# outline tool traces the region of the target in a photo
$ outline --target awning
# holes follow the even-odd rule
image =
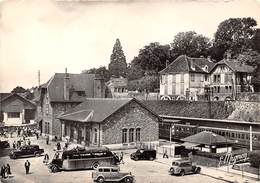
[[[187,147],[185,148],[190,148],[198,146],[199,144],[192,143],[188,142],[184,142],[184,143],[180,145]]]

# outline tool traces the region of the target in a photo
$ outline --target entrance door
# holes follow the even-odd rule
[[[82,136],[82,131],[80,127],[78,129],[78,143],[81,144]]]
[[[89,146],[90,144],[90,129],[86,127],[85,134],[85,142],[86,146]]]

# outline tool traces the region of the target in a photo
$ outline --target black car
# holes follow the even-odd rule
[[[156,150],[150,149],[138,149],[136,152],[131,154],[130,157],[132,159],[136,161],[137,160],[152,160],[156,159]]]
[[[44,149],[40,149],[38,145],[27,145],[23,146],[18,149],[13,149],[10,153],[10,155],[9,153],[10,158],[15,159],[21,157],[26,157],[35,156],[35,157],[39,156],[44,153]]]
[[[1,141],[0,139],[0,148],[6,148],[10,147],[10,143],[9,145],[8,141]]]

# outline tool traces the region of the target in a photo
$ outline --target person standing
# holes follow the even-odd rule
[[[124,164],[123,157],[123,152],[121,152],[120,159],[120,163]]]
[[[16,141],[14,141],[13,144],[13,149],[16,149]]]
[[[4,180],[6,178],[5,173],[6,175],[6,171],[5,168],[6,170],[5,165],[2,165],[1,170],[1,176]]]
[[[46,164],[48,164],[49,159],[49,155],[46,153],[44,157],[44,161],[42,161]]]
[[[61,150],[61,145],[59,141],[56,146],[57,146],[57,149],[58,151]]]
[[[30,166],[30,162],[27,160],[26,159],[25,166],[26,174],[29,174]]]
[[[8,178],[11,174],[11,171],[10,166],[7,162],[6,169],[6,174]]]
[[[49,136],[47,136],[46,139],[46,143],[48,146],[49,142]]]

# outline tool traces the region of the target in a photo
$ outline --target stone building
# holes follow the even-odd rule
[[[153,143],[158,143],[159,137],[159,129],[158,129],[160,118],[157,114],[152,111],[139,101],[135,99],[104,99],[99,98],[95,99],[88,99],[73,109],[58,117],[61,121],[62,125],[62,138],[68,137],[72,141],[89,146],[95,146],[106,145],[110,147],[134,147],[140,143],[144,143],[148,142]]]
[[[164,69],[160,73],[160,96],[162,100],[198,100],[198,96],[204,96],[204,89],[205,85],[209,84],[209,74],[214,65],[215,64],[206,58],[192,58],[185,55],[182,55],[177,58],[170,64]]]
[[[122,98],[127,97],[128,93],[127,89],[127,85],[128,83],[127,78],[119,77],[114,77],[112,76],[108,82],[106,84],[110,90],[113,98]]]
[[[65,112],[73,108],[79,104],[87,98],[93,98],[98,97],[100,98],[105,97],[105,86],[104,79],[98,75],[92,74],[71,74],[66,72],[64,73],[57,73],[46,83],[40,86],[40,98],[38,103],[37,112],[37,120],[39,123],[40,129],[43,135],[48,135],[52,138],[56,137],[58,140],[61,136],[61,125],[60,121],[56,117]]]
[[[4,126],[20,126],[24,124],[27,124],[34,121],[35,115],[36,106],[34,103],[27,99],[15,93],[14,93],[7,96],[5,96],[0,102],[0,115],[4,124]]]
[[[246,65],[233,59],[226,58],[217,63],[212,70],[210,76],[210,86],[214,101],[215,100],[237,99],[237,96],[244,92],[253,92],[253,86],[251,81],[254,68],[251,66]]]

